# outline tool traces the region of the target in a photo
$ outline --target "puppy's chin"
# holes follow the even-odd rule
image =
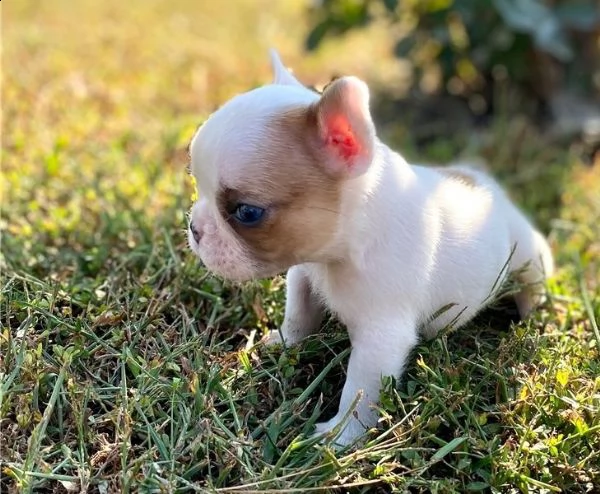
[[[200,255],[199,257],[203,265],[213,274],[228,281],[240,283],[261,279],[270,278],[285,272],[286,268],[277,268],[264,266],[249,262],[241,264],[234,264],[219,262],[215,263],[211,262],[207,262]]]
[[[220,249],[201,247],[195,240],[192,234],[188,230],[188,240],[189,246],[192,251],[199,259],[206,269],[217,276],[229,281],[240,283],[253,280],[272,277],[285,272],[288,267],[275,266],[266,264],[260,261],[251,259],[250,256],[243,253],[231,246],[221,245]]]

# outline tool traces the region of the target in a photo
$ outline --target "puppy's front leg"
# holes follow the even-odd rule
[[[324,309],[319,299],[312,290],[305,268],[301,264],[288,269],[286,284],[286,301],[284,321],[281,330],[272,330],[267,336],[265,341],[266,345],[281,343],[282,336],[288,346],[299,342],[318,329],[323,319]]]
[[[353,347],[348,366],[347,378],[343,389],[338,412],[331,420],[316,425],[316,434],[330,433],[342,422],[355,401],[358,394],[362,392],[362,397],[338,432],[334,442],[341,446],[350,445],[369,428],[375,426],[377,421],[377,413],[373,406],[378,403],[382,376],[399,377],[404,367],[410,352],[417,342],[416,322],[412,320],[394,321],[387,324],[385,322],[364,326],[359,329],[349,329],[350,338]]]

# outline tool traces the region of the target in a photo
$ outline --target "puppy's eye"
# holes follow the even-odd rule
[[[263,218],[265,213],[265,209],[260,207],[247,204],[239,203],[235,208],[233,212],[233,216],[237,222],[245,226],[256,226]]]

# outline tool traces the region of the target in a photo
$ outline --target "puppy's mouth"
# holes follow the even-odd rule
[[[231,271],[208,265],[204,261],[201,256],[198,255],[201,265],[212,274],[227,281],[237,283],[242,283],[264,279],[272,278],[285,272],[288,268],[280,268],[270,267],[262,265],[258,265],[254,262],[246,266],[247,269]]]
[[[218,246],[207,247],[204,243],[206,233],[200,234],[191,223],[187,229],[189,249],[194,253],[203,267],[211,273],[225,280],[240,283],[273,277],[285,272],[289,267],[261,260],[252,255],[248,250],[234,245],[228,245],[224,243]]]

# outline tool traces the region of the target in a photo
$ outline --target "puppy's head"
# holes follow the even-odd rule
[[[308,262],[325,262],[337,258],[336,241],[340,237],[341,197],[345,182],[366,172],[374,156],[375,134],[368,106],[369,96],[367,86],[355,77],[338,78],[320,95],[304,87],[284,67],[277,54],[272,51],[274,82],[234,97],[213,114],[196,133],[191,144],[191,168],[197,184],[199,200],[192,207],[188,234],[190,247],[210,270],[226,278],[240,281],[274,275],[296,264]]]

